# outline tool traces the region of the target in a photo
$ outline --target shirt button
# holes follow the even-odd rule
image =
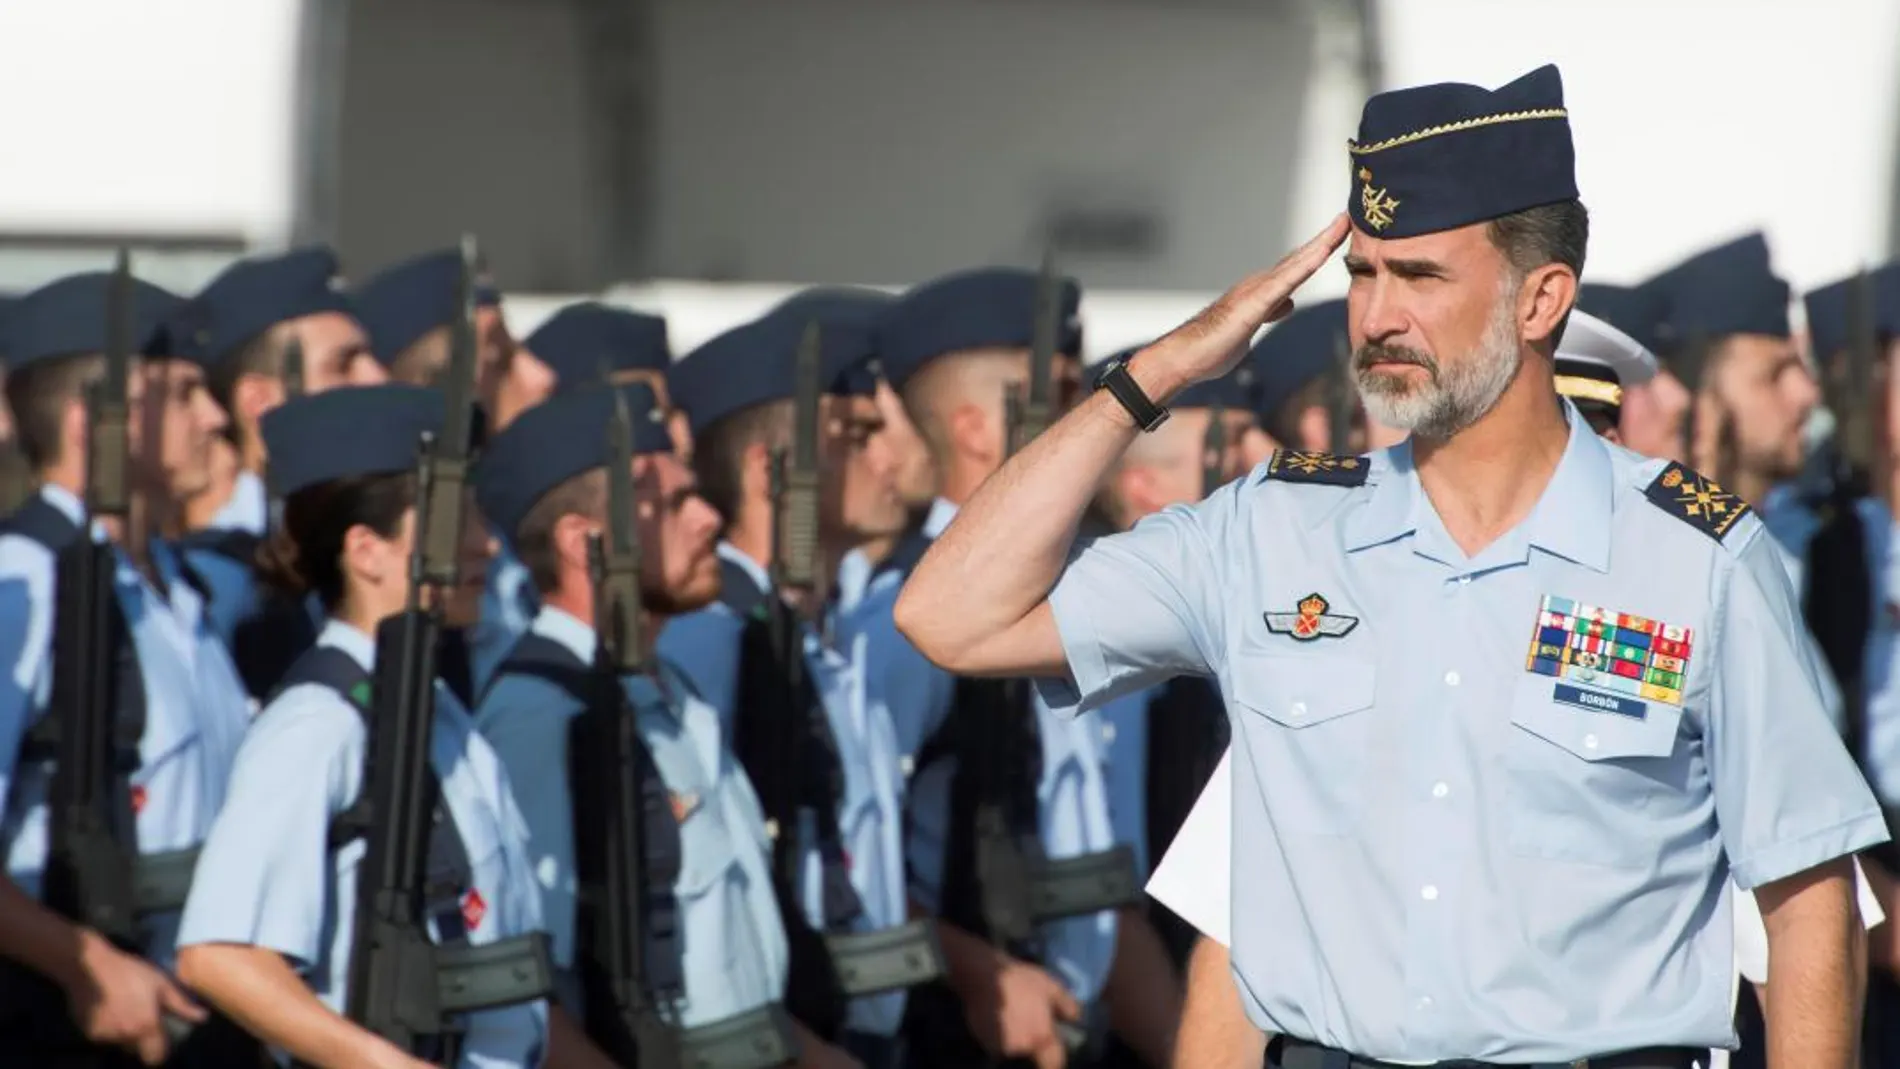
[[[1460,674],[1455,670],[1447,672],[1444,677],[1446,684],[1453,686],[1459,685],[1461,678]]]
[[[1294,701],[1288,708],[1288,714],[1293,717],[1300,717],[1305,715],[1307,707],[1305,703],[1300,701]]]
[[[1468,586],[1471,581],[1471,577],[1468,575],[1463,575],[1458,578],[1459,587]]]
[[[1446,797],[1449,791],[1448,785],[1443,782],[1438,782],[1432,788],[1431,792],[1434,798],[1442,798]]]
[[[1433,885],[1425,885],[1421,890],[1421,897],[1427,901],[1435,901],[1438,896],[1438,889]]]
[[[1597,748],[1599,744],[1598,739],[1594,734],[1584,736],[1583,741],[1584,748],[1593,750]]]

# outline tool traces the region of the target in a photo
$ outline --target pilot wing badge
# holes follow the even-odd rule
[[[1269,632],[1288,635],[1297,641],[1311,641],[1323,637],[1344,637],[1358,625],[1359,618],[1329,613],[1329,602],[1320,594],[1314,593],[1300,599],[1294,612],[1267,612],[1263,614]]]

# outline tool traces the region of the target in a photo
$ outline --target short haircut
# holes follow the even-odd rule
[[[22,453],[33,468],[43,469],[61,461],[61,431],[67,404],[82,399],[85,388],[102,375],[105,360],[101,354],[83,353],[36,361],[11,371],[6,377],[5,393]]]
[[[211,395],[230,417],[225,430],[226,437],[235,442],[241,431],[236,417],[235,390],[238,382],[244,375],[252,374],[275,378],[283,375],[285,359],[294,333],[286,322],[277,324],[252,337],[209,370],[206,385]]]
[[[950,451],[948,428],[943,420],[947,400],[961,400],[970,390],[965,385],[979,367],[996,369],[999,382],[1005,361],[1020,359],[1027,350],[1006,348],[985,348],[957,351],[941,355],[927,362],[907,378],[900,391],[906,409],[926,444],[940,464],[946,460]]]
[[[729,524],[736,516],[741,497],[741,481],[744,455],[749,445],[760,444],[769,450],[779,447],[788,439],[791,431],[792,404],[791,400],[777,400],[745,408],[716,420],[694,439],[693,465],[699,486],[699,493]]]
[[[527,569],[538,591],[546,594],[558,589],[560,578],[554,536],[555,527],[563,516],[574,514],[597,520],[603,518],[605,505],[604,469],[593,469],[570,478],[543,495],[528,511],[513,534],[513,548],[518,558]]]
[[[414,341],[397,354],[375,354],[385,359],[391,380],[433,386],[447,364],[451,342],[451,329],[445,325],[433,328]]]
[[[1573,199],[1527,209],[1490,220],[1486,229],[1490,240],[1517,272],[1522,274],[1551,263],[1561,263],[1581,277],[1586,255],[1589,230],[1588,213],[1581,201]]]

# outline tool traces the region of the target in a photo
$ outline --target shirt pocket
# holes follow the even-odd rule
[[[1363,805],[1371,715],[1376,695],[1374,662],[1360,657],[1330,654],[1290,655],[1241,654],[1232,661],[1229,679],[1240,737],[1255,764],[1271,824],[1279,831],[1323,835],[1349,835],[1355,830]]]
[[[740,892],[733,874],[738,861],[733,840],[717,812],[717,798],[697,797],[681,822],[681,869],[674,889],[683,937],[683,950],[689,985],[695,979],[716,981],[733,966],[735,941],[734,924],[741,922],[734,905]]]
[[[1657,851],[1653,832],[1646,827],[1645,809],[1681,778],[1677,764],[1686,759],[1678,740],[1683,709],[1669,703],[1595,691],[1539,674],[1527,674],[1515,687],[1505,757],[1509,794],[1507,813],[1510,847],[1517,854],[1620,868],[1639,868],[1652,862]]]

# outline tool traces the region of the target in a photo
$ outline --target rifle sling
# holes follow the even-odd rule
[[[828,934],[825,941],[845,993],[853,998],[922,985],[944,975],[943,957],[934,926],[922,921],[914,921],[900,926],[863,932]]]
[[[717,1021],[683,1031],[681,1035],[681,1062],[683,1069],[774,1069],[791,1063],[796,1058],[797,1044],[789,1016],[779,1004],[772,1003]]]
[[[542,999],[554,990],[554,969],[547,933],[538,931],[485,944],[447,943],[436,946],[434,957],[439,1003],[443,1013],[468,1013]]]

